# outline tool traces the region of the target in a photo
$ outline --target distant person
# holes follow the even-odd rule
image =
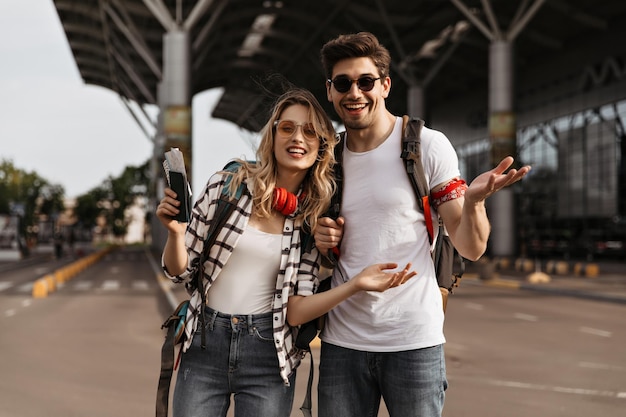
[[[63,236],[60,230],[57,228],[54,233],[53,236],[53,243],[56,260],[62,258],[63,254],[63,245],[64,241]]]
[[[320,255],[317,249],[303,250],[300,239],[305,223],[314,229],[320,216],[327,210],[333,190],[332,166],[334,162],[333,150],[336,140],[332,123],[313,95],[306,90],[292,89],[278,99],[263,130],[256,163],[240,162],[241,166],[236,173],[219,172],[212,176],[195,204],[189,225],[172,220],[179,211],[175,193],[168,187],[155,213],[169,232],[161,260],[166,275],[176,283],[185,283],[191,296],[182,357],[176,380],[173,402],[174,417],[226,416],[232,395],[236,417],[289,417],[291,412],[294,394],[295,371],[303,354],[294,345],[297,330],[287,323],[287,303],[292,295],[311,295],[317,283]],[[229,232],[220,234],[205,264],[204,297],[190,281],[193,262],[199,256],[220,195],[227,180],[233,194],[241,183],[247,185],[225,227]],[[388,286],[401,283],[407,273],[385,273],[382,266],[373,266],[363,274]],[[203,308],[207,322],[205,330],[199,327],[199,315]],[[206,333],[206,350],[201,347],[201,333]]]
[[[340,219],[320,218],[315,234],[316,245],[324,253],[340,244],[340,255],[332,277],[332,287],[352,280],[366,265],[390,258],[401,264],[414,264],[420,275],[401,286],[382,293],[360,292],[345,300],[329,312],[323,332],[318,393],[320,417],[360,417],[377,415],[382,396],[391,417],[441,417],[447,383],[445,370],[442,297],[436,280],[424,215],[419,208],[400,155],[402,118],[387,111],[385,100],[391,92],[390,54],[372,33],[362,32],[340,36],[326,43],[321,50],[322,64],[325,71],[327,96],[346,128],[342,165],[345,179]],[[499,190],[518,181],[528,173],[530,167],[506,171],[513,163],[513,157],[507,157],[495,168],[478,176],[469,186],[461,179],[456,152],[444,134],[425,127],[421,134],[422,163],[430,185],[432,207],[442,219],[454,245],[465,259],[476,260],[485,253],[490,227],[485,208],[485,199]]]
[[[68,237],[67,241],[68,245],[69,252],[71,257],[75,257],[76,256],[75,249],[75,244],[76,238],[74,228],[73,226],[69,228]]]

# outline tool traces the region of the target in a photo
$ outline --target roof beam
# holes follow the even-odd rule
[[[303,54],[307,52],[310,45],[328,26],[329,22],[333,20],[337,14],[347,7],[351,0],[343,0],[335,3],[335,7],[332,11],[328,11],[324,16],[324,20],[320,22],[312,32],[307,40],[301,44],[299,52],[292,56],[290,63],[283,69],[283,73],[287,74]],[[236,125],[243,126],[243,120],[246,120],[250,115],[260,104],[262,100],[260,96],[254,101],[244,110],[236,121]]]
[[[392,64],[395,70],[400,74],[404,73],[403,77],[407,82],[409,84],[414,86],[418,84],[418,82],[413,75],[410,67],[403,67],[401,64],[407,57],[401,42],[395,29],[388,15],[387,10],[381,0],[375,0],[385,25],[390,34],[394,46],[398,53],[396,58],[392,60]]]
[[[83,34],[101,43],[103,40],[101,31],[93,25],[88,23],[76,23],[72,22],[72,23],[63,24],[65,31],[69,33]],[[97,45],[93,45],[94,47]]]
[[[100,18],[97,10],[92,6],[88,4],[80,3],[64,0],[58,0],[54,2],[57,10],[67,11],[66,12],[79,14],[87,17],[96,21]]]
[[[561,0],[551,0],[548,4],[554,9],[559,11],[566,15],[572,19],[588,27],[600,30],[606,30],[608,27],[608,22],[605,20],[580,11],[580,10]]]
[[[196,37],[192,44],[192,51],[196,52],[201,49],[207,38],[212,31],[215,24],[217,20],[221,15],[229,0],[222,0],[214,9],[207,23],[200,31]],[[206,53],[205,49],[202,53]]]
[[[161,24],[167,31],[169,31],[175,28],[176,24],[165,4],[164,4],[162,0],[143,0],[143,2],[153,15]]]
[[[139,55],[153,72],[157,78],[162,79],[162,71],[160,66],[150,51],[144,40],[123,7],[117,0],[113,0],[113,3],[119,8],[125,19],[125,23],[112,7],[110,2],[105,4],[105,10],[115,25],[124,35]]]
[[[475,26],[482,32],[489,41],[493,41],[496,40],[495,36],[483,22],[460,0],[450,0],[470,21]]]
[[[155,104],[157,101],[155,97],[145,83],[143,78],[137,73],[132,65],[122,56],[116,50],[112,50],[112,54],[115,60],[126,73],[146,99],[151,103]]]
[[[490,0],[481,0],[485,14],[490,25],[491,25],[492,31],[496,39],[503,39],[502,31],[501,31],[494,13],[491,4]]]
[[[185,20],[183,24],[183,29],[187,31],[191,30],[195,25],[200,18],[204,15],[206,11],[212,4],[214,0],[199,0],[194,6],[192,10],[188,16]]]
[[[545,0],[535,0],[534,2],[525,13],[520,13],[520,17],[518,21],[510,28],[506,36],[506,40],[510,42],[514,41],[515,39],[528,23],[535,15],[541,7],[545,2]]]

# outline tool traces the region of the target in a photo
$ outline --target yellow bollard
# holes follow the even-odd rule
[[[577,275],[582,275],[584,267],[584,266],[582,263],[578,262],[574,264],[574,274]]]
[[[592,263],[591,264],[587,264],[585,268],[585,276],[587,277],[594,278],[598,276],[599,272],[599,268],[598,264]]]
[[[56,283],[55,279],[52,275],[48,275],[43,278],[45,280],[46,280],[48,292],[54,292],[56,289]]]
[[[47,280],[43,278],[36,281],[35,282],[33,286],[32,294],[33,298],[43,298],[47,297],[48,293]]]
[[[567,262],[563,261],[560,261],[556,263],[555,268],[555,273],[560,275],[564,275],[568,274],[569,270],[569,266]]]
[[[68,281],[68,278],[66,273],[64,269],[58,269],[54,274],[55,278],[58,283],[64,283]]]

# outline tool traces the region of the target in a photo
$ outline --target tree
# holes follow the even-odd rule
[[[15,167],[12,161],[3,159],[0,163],[0,213],[7,214],[14,214],[21,218],[19,232],[21,236],[26,236],[29,229],[37,223],[41,215],[51,216],[64,210],[63,200],[64,196],[64,189],[61,185],[52,184],[34,172],[28,172]]]
[[[128,221],[125,216],[126,211],[135,201],[138,196],[145,195],[148,188],[149,178],[150,160],[139,166],[127,166],[119,177],[109,176],[101,185],[78,197],[74,211],[77,217],[84,227],[93,228],[97,223],[98,217],[104,217],[108,228],[114,236],[119,237],[126,235],[128,225]]]

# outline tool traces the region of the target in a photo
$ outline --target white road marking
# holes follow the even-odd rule
[[[16,310],[14,309],[10,309],[5,311],[5,316],[8,317],[14,316],[16,314]]]
[[[516,381],[508,381],[493,380],[489,381],[490,384],[504,387],[525,389],[541,391],[550,391],[560,393],[579,395],[594,396],[620,398],[626,398],[626,393],[604,390],[599,390],[579,388],[552,386],[540,384],[527,383]]]
[[[101,289],[108,291],[117,290],[120,288],[120,284],[119,281],[113,280],[107,280],[103,282]]]
[[[32,290],[34,283],[30,282],[31,283],[22,284],[24,285],[19,286],[17,290],[21,293],[26,292],[32,293]]]
[[[533,322],[539,321],[537,316],[521,313],[515,313],[514,317],[517,319]]]
[[[620,371],[626,371],[626,367],[608,364],[601,363],[587,362],[579,362],[578,366],[583,368],[603,370]]]
[[[11,287],[14,284],[11,282],[0,282],[0,291],[2,291]]]
[[[598,336],[605,337],[610,337],[612,336],[612,332],[599,329],[592,328],[586,327],[581,327],[579,330],[580,332]]]
[[[87,281],[80,281],[82,282],[77,282],[73,287],[74,290],[81,291],[85,291],[89,290],[92,286],[92,283]]]
[[[468,309],[476,310],[479,311],[484,309],[484,306],[480,304],[474,303],[467,303],[465,304]]]
[[[626,391],[616,391],[602,390],[568,387],[547,385],[545,384],[539,384],[517,381],[510,381],[460,376],[448,375],[448,379],[453,380],[465,380],[470,381],[473,383],[480,383],[508,388],[529,390],[549,392],[586,396],[607,397],[621,399],[626,399]]]
[[[147,290],[149,289],[149,285],[147,281],[141,280],[137,281],[133,281],[132,286],[133,289],[138,290]]]

